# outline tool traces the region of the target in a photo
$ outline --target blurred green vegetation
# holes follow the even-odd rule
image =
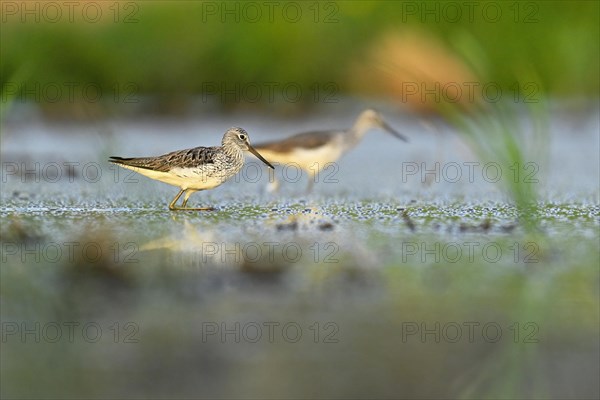
[[[455,128],[457,132],[481,160],[509,165],[517,175],[500,177],[502,187],[518,210],[519,219],[526,231],[541,240],[539,227],[538,206],[540,200],[536,189],[537,179],[529,179],[521,176],[524,171],[537,171],[540,165],[527,160],[538,159],[546,169],[549,142],[544,138],[549,126],[549,108],[544,94],[538,102],[524,103],[524,107],[512,107],[509,102],[498,103],[491,109],[484,103],[477,104],[482,112],[471,114],[462,113],[458,108],[442,104],[439,110]]]
[[[234,90],[235,83],[297,83],[305,93],[313,93],[316,85],[334,81],[338,95],[356,95],[355,75],[349,73],[355,63],[360,61],[381,34],[391,31],[420,31],[432,34],[479,72],[484,71],[483,79],[495,82],[506,88],[513,87],[521,71],[534,69],[549,96],[570,97],[597,95],[600,88],[599,68],[599,1],[474,2],[472,8],[459,3],[375,1],[303,2],[279,2],[272,9],[261,2],[222,2],[156,1],[152,2],[102,2],[101,19],[90,23],[93,9],[84,14],[82,5],[75,6],[72,19],[64,4],[61,18],[55,18],[55,11],[39,2],[39,23],[33,14],[24,14],[22,9],[5,8],[7,3],[23,8],[25,3],[7,2],[3,5],[0,63],[1,83],[4,91],[15,75],[22,76],[20,83],[29,88],[50,83],[78,82],[98,84],[104,92],[124,96],[133,91],[138,95],[159,95],[167,101],[208,91]],[[474,47],[486,55],[479,59]]]

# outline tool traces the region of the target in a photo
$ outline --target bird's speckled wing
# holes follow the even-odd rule
[[[155,157],[130,158],[114,157],[110,157],[110,162],[140,168],[163,172],[167,172],[174,168],[193,168],[201,165],[210,164],[214,164],[218,148],[214,147],[198,147],[190,149],[182,150],[169,153]]]
[[[316,131],[312,132],[301,133],[279,141],[273,141],[261,143],[254,146],[259,152],[262,149],[283,153],[288,153],[292,151],[296,148],[311,149],[317,148],[323,146],[332,140],[340,132],[336,131]]]

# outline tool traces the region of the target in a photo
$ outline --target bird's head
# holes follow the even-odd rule
[[[372,109],[367,109],[360,114],[357,120],[356,125],[363,127],[367,129],[374,128],[379,128],[406,142],[409,140],[406,137],[394,129],[385,121],[380,113]]]
[[[222,144],[225,148],[231,146],[239,149],[243,151],[248,151],[254,155],[258,158],[269,167],[274,170],[274,167],[266,160],[254,149],[250,143],[249,136],[247,132],[243,128],[237,127],[232,127],[225,133],[223,137]]]

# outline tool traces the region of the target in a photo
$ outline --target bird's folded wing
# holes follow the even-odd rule
[[[286,139],[278,141],[274,141],[257,144],[254,147],[259,151],[262,149],[285,153],[293,151],[295,149],[312,149],[320,147],[328,143],[334,135],[334,132],[324,131],[320,131],[318,132],[308,132],[292,136]]]
[[[110,157],[109,161],[117,164],[163,172],[167,172],[174,168],[193,168],[201,165],[214,163],[214,157],[216,153],[215,148],[211,147],[196,147],[196,148],[177,151],[154,157],[129,158],[115,157]]]

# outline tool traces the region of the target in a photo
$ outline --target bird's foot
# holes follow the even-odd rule
[[[213,207],[192,208],[190,208],[192,207],[171,207],[173,208],[168,208],[172,211],[216,211],[217,209]]]

